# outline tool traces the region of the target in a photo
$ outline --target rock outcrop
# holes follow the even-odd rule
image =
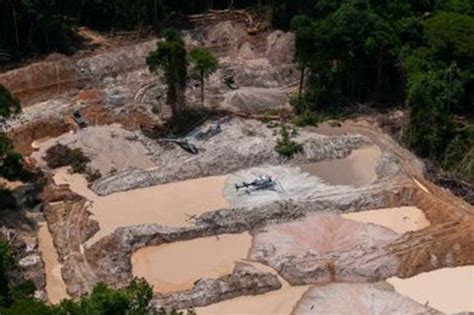
[[[282,285],[276,276],[270,273],[266,273],[259,271],[252,266],[247,264],[237,264],[232,274],[221,277],[217,279],[202,279],[197,281],[192,289],[183,291],[166,294],[155,294],[152,302],[157,308],[162,307],[170,309],[186,309],[204,306],[240,296],[251,295],[259,295],[274,290],[280,289]]]

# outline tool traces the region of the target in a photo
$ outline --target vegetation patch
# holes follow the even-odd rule
[[[58,143],[47,150],[44,159],[46,160],[48,167],[53,168],[57,168],[61,167],[70,166],[74,173],[84,174],[89,182],[95,181],[102,176],[99,171],[88,166],[90,159],[83,152],[80,148],[71,149],[67,146]]]
[[[275,147],[275,151],[283,157],[290,159],[295,155],[303,152],[303,145],[291,139],[290,133],[286,124],[282,124],[280,131],[280,136],[277,141],[277,143]]]

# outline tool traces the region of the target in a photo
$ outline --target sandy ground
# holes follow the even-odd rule
[[[474,266],[463,266],[465,267],[447,268],[419,274],[411,278],[405,279],[401,279],[394,277],[386,281],[394,286],[396,291],[403,295],[407,296],[421,304],[427,303],[432,307],[442,312],[449,313],[474,312]]]
[[[31,146],[38,149],[31,155],[43,168],[47,164],[43,159],[47,150],[52,146],[58,143],[74,148],[79,148],[91,159],[90,166],[100,171],[102,175],[107,175],[113,170],[119,171],[128,168],[149,169],[156,166],[149,157],[150,153],[137,139],[137,135],[124,129],[118,124],[103,126],[94,126],[66,133],[56,138],[45,139],[42,141],[35,141]]]
[[[381,209],[345,214],[342,215],[343,218],[366,223],[372,223],[386,227],[400,234],[406,233],[406,232],[419,230],[427,227],[431,224],[426,218],[423,212],[419,209],[415,207],[401,207],[399,208],[393,208]]]
[[[11,190],[13,190],[23,185],[24,183],[20,181],[9,181],[3,178],[0,178],[0,188],[4,187],[5,188]]]
[[[282,285],[281,289],[256,296],[245,296],[239,297],[196,309],[197,315],[213,315],[236,314],[258,314],[287,315],[291,313],[298,301],[311,286],[306,285],[302,286],[290,286],[287,281],[280,277],[274,269],[260,263],[245,261],[264,272],[268,272],[277,275]]]
[[[203,307],[195,309],[198,315],[216,315],[233,314],[238,315],[251,314],[274,315],[286,315],[290,314],[300,298],[309,288],[309,286],[299,286],[293,287],[284,285],[279,291],[272,291],[262,295],[256,296],[244,296]]]
[[[340,315],[383,315],[390,314],[394,315],[411,314],[433,314],[432,310],[406,297],[399,295],[389,284],[382,282],[377,283],[332,283],[327,285],[315,286],[309,290],[299,302],[291,314],[296,315],[325,315],[329,314]]]
[[[69,297],[66,291],[66,286],[61,275],[61,267],[56,249],[54,246],[52,237],[45,222],[39,226],[38,235],[38,245],[45,265],[46,281],[46,291],[50,302],[55,304],[60,302],[61,300]]]
[[[210,211],[227,207],[228,205],[223,192],[226,176],[207,177],[161,185],[117,193],[103,197],[98,196],[88,189],[86,180],[82,176],[75,174],[71,175],[66,169],[60,169],[54,177],[57,184],[69,184],[72,190],[90,200],[92,205],[88,209],[93,214],[92,219],[99,222],[100,230],[87,242],[88,246],[119,227],[154,223],[177,227],[192,224],[194,220],[189,220],[190,216],[197,215]]]
[[[266,248],[272,248],[271,255],[273,257],[294,255],[295,256],[302,256],[308,253],[323,253],[337,251],[347,251],[357,247],[366,247],[368,248],[388,243],[397,237],[395,233],[383,227],[361,223],[350,220],[344,219],[337,215],[312,214],[299,221],[278,224],[261,230],[256,233],[253,238],[252,257],[257,257],[262,253],[268,252]]]
[[[242,234],[224,235],[217,237],[209,237],[196,239],[157,246],[153,246],[142,248],[132,255],[133,275],[139,277],[144,277],[149,283],[153,285],[156,292],[164,293],[187,289],[192,289],[194,282],[202,278],[217,278],[232,273],[235,263],[240,261],[247,256],[251,243],[251,236],[247,233]]]
[[[370,146],[355,150],[345,159],[334,160],[300,165],[300,168],[304,171],[312,175],[319,177],[329,184],[336,185],[348,185],[359,186],[368,185],[374,182],[377,178],[376,170],[377,164],[382,154],[382,152],[378,146]]]

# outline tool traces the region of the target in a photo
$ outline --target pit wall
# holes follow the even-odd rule
[[[131,255],[137,250],[146,246],[154,246],[162,244],[221,234],[240,233],[253,230],[273,223],[293,221],[302,218],[309,213],[322,212],[353,212],[388,207],[397,207],[410,205],[411,196],[415,190],[413,187],[405,187],[393,186],[387,189],[370,187],[362,189],[359,194],[349,194],[335,197],[323,197],[316,200],[309,200],[296,202],[292,200],[277,202],[254,208],[244,208],[224,209],[207,213],[198,218],[195,226],[184,228],[171,228],[154,224],[119,228],[112,234],[100,240],[85,251],[86,258],[96,275],[98,280],[114,286],[124,286],[128,283],[132,276]]]

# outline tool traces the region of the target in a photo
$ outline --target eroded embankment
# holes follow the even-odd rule
[[[154,170],[140,170],[136,169],[126,170],[99,180],[91,188],[99,195],[106,195],[116,192],[193,178],[226,174],[239,170],[263,164],[275,165],[288,163],[288,161],[280,157],[274,149],[278,136],[274,134],[279,130],[273,129],[258,121],[252,120],[232,119],[221,124],[222,132],[207,140],[191,140],[200,151],[198,155],[190,155],[177,146],[171,149],[167,149],[153,141],[146,139],[141,139],[153,155],[153,160],[160,167]],[[304,152],[297,155],[292,159],[292,163],[305,163],[324,160],[340,159],[349,155],[351,151],[360,147],[368,142],[366,138],[355,135],[328,137],[301,130],[295,140],[303,144]]]
[[[316,286],[309,290],[298,303],[292,313],[295,315],[308,315],[339,314],[343,315],[362,314],[439,314],[439,312],[427,306],[425,306],[397,293],[390,285],[384,282],[370,284],[359,284],[337,283],[321,286]]]
[[[182,240],[228,233],[238,233],[255,229],[277,221],[291,221],[305,216],[307,212],[330,211],[354,211],[378,208],[389,205],[400,206],[409,202],[410,190],[402,187],[382,188],[376,187],[361,189],[357,195],[353,193],[331,196],[320,196],[314,200],[288,201],[280,201],[255,207],[250,207],[226,209],[207,213],[198,218],[195,226],[187,228],[172,228],[155,225],[140,226],[118,229],[112,234],[99,241],[85,251],[88,259],[97,271],[97,275],[105,282],[118,284],[127,282],[131,275],[130,255],[136,250],[147,245],[157,245]],[[117,273],[111,271],[116,269]]]
[[[195,219],[195,225],[171,227],[147,225],[120,228],[83,251],[80,245],[91,236],[83,233],[70,233],[71,230],[85,231],[97,227],[92,224],[85,207],[77,201],[59,204],[60,209],[50,210],[61,215],[48,217],[53,220],[51,229],[54,236],[66,240],[57,242],[60,258],[64,260],[63,274],[70,293],[75,296],[88,291],[96,281],[103,281],[114,286],[125,286],[133,275],[131,259],[133,253],[141,248],[229,233],[240,233],[266,227],[270,229],[275,224],[307,219],[314,214],[334,214],[413,205],[423,210],[433,225],[426,229],[398,236],[391,231],[373,234],[385,236],[373,243],[355,250],[358,244],[348,243],[349,247],[338,247],[332,244],[322,253],[306,253],[293,256],[284,254],[272,258],[263,251],[262,260],[277,268],[283,276],[293,284],[319,283],[334,279],[343,279],[347,281],[377,281],[393,276],[407,277],[426,270],[441,268],[445,266],[473,264],[472,247],[469,243],[469,236],[472,231],[472,222],[464,211],[437,199],[436,195],[427,192],[405,175],[393,155],[384,153],[376,167],[377,180],[370,185],[357,187],[328,185],[318,179],[302,173],[300,169],[289,166],[264,166],[239,172],[229,177],[228,188],[237,180],[249,180],[253,171],[277,175],[286,189],[282,192],[270,192],[264,196],[260,194],[250,195],[243,194],[230,200],[231,208],[205,213]],[[206,285],[195,286],[187,290],[169,293],[156,297],[156,304],[172,307],[183,306],[203,306],[229,296],[252,294],[251,286],[258,286],[258,282],[234,282],[233,277],[223,276],[217,279],[206,280]],[[299,164],[306,159],[318,159],[311,154],[329,156],[347,156],[351,152],[343,149],[344,141],[339,145],[340,137],[319,138],[314,136],[312,145],[323,139],[326,149],[315,149],[310,146],[310,154],[297,157],[295,162]],[[183,167],[179,176],[187,176],[199,171],[184,160],[177,159]],[[216,287],[224,283],[243,286],[232,290],[230,295],[220,295]],[[229,122],[231,132],[246,126],[262,127],[252,121],[247,124],[238,120]],[[180,156],[183,152],[173,149],[159,154],[165,156],[164,160],[171,168],[173,155]],[[251,154],[253,147],[261,145],[261,141],[274,138],[256,135],[251,140],[247,154]],[[205,151],[199,162],[211,166]],[[214,163],[226,159],[227,153],[222,153]],[[238,133],[237,139],[243,144],[246,138]],[[264,284],[265,290],[276,286]],[[366,141],[357,142],[356,148]],[[331,226],[338,227],[340,222]],[[292,183],[301,182],[301,186]],[[351,226],[358,225],[354,221]]]

